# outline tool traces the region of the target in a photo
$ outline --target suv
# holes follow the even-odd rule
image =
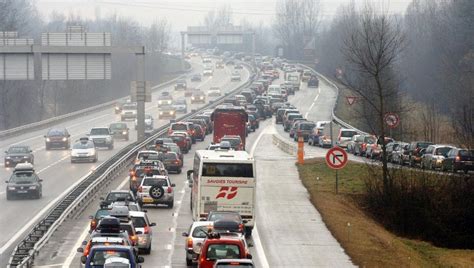
[[[167,204],[168,208],[172,208],[174,204],[174,193],[173,188],[176,185],[171,183],[168,176],[153,176],[149,177],[145,176],[142,181],[138,190],[138,201],[141,207],[144,205],[153,204],[155,205],[160,204]]]
[[[58,148],[62,148],[69,149],[70,147],[70,135],[66,128],[51,128],[44,137],[45,139],[45,149],[48,150],[54,147]]]
[[[17,165],[14,170],[13,173],[7,181],[6,192],[6,199],[11,200],[15,196],[31,196],[39,200],[42,196],[42,181],[37,175],[34,170],[33,165],[27,163],[23,163]]]
[[[172,106],[175,110],[177,112],[187,113],[187,104],[186,99],[177,99],[173,104]]]
[[[336,145],[337,145],[342,148],[347,148],[347,145],[350,140],[351,140],[352,136],[357,135],[358,133],[356,130],[352,129],[341,128],[339,131],[339,132]]]
[[[132,103],[127,103],[122,106],[121,117],[121,121],[123,121],[127,119],[136,119],[137,117],[137,103],[135,102],[130,102]]]
[[[191,98],[191,103],[205,103],[206,101],[206,97],[203,91],[197,90],[193,92]]]
[[[398,147],[393,149],[392,154],[392,163],[396,163],[403,166],[404,164],[408,162],[409,158],[409,154],[408,150],[410,145],[409,143],[401,142],[400,142]]]
[[[129,171],[129,187],[132,192],[136,193],[140,185],[142,180],[144,176],[163,175],[167,175],[167,171],[165,167],[161,161],[157,160],[158,161],[148,160],[144,160],[135,165],[134,168]]]
[[[129,129],[127,124],[126,123],[118,122],[117,123],[113,123],[109,125],[109,128],[112,132],[113,138],[116,139],[123,139],[127,141],[129,140]]]
[[[70,155],[70,159],[71,163],[77,162],[81,161],[94,162],[94,163],[98,161],[98,154],[94,144],[88,137],[84,137],[86,138],[81,138],[74,144],[73,144]]]
[[[445,159],[443,160],[441,168],[443,172],[448,170],[455,173],[459,170],[464,170],[466,175],[470,170],[474,170],[474,150],[471,149],[453,148],[448,153]]]
[[[430,145],[425,149],[421,151],[422,154],[420,163],[420,167],[423,169],[428,168],[434,170],[437,168],[441,168],[442,163],[447,154],[450,150],[454,148],[453,146],[445,145]]]
[[[248,249],[244,239],[240,237],[232,236],[227,236],[215,233],[210,233],[208,237],[204,242],[199,252],[200,256],[199,258],[198,267],[203,268],[212,268],[215,262],[220,259],[250,259],[253,257],[248,253]]]
[[[187,85],[187,84],[186,80],[182,79],[178,79],[180,80],[177,80],[175,87],[175,90],[182,89],[186,89]]]
[[[212,230],[213,222],[211,221],[197,221],[192,223],[192,224],[189,228],[188,232],[183,232],[181,236],[186,237],[185,247],[186,255],[186,264],[189,266],[198,261],[199,254],[198,251],[206,239],[208,233]]]
[[[9,167],[14,166],[19,163],[25,163],[23,162],[34,164],[34,156],[30,147],[25,145],[17,145],[15,146],[11,146],[6,152],[5,150],[4,165],[5,167]]]
[[[88,135],[90,140],[92,140],[95,146],[98,147],[107,147],[111,151],[114,147],[114,142],[112,134],[112,131],[107,127],[96,127],[91,129],[89,134]]]
[[[160,108],[162,106],[168,106],[173,104],[173,97],[171,95],[167,94],[163,94],[160,96],[159,97],[157,101],[158,103],[158,108]]]
[[[421,161],[421,155],[422,157],[421,151],[422,149],[426,149],[428,146],[433,144],[432,142],[420,141],[415,141],[410,144],[408,151],[409,155],[409,159],[408,161],[410,166],[414,167],[415,165],[420,163]]]

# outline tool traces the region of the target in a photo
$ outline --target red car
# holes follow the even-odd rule
[[[222,259],[251,259],[252,257],[249,253],[246,244],[245,239],[242,235],[233,236],[221,235],[217,233],[211,233],[202,245],[198,263],[198,268],[212,268],[217,260]]]
[[[173,141],[173,142],[177,144],[180,149],[183,153],[188,153],[191,148],[191,144],[190,144],[188,139],[187,138],[184,134],[177,133],[173,133],[175,134],[169,136]]]

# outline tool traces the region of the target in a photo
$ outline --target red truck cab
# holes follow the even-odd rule
[[[243,148],[245,148],[246,132],[246,126],[248,119],[248,115],[244,107],[240,107],[218,106],[211,115],[211,119],[214,123],[214,127],[213,140],[214,143],[220,143],[222,138],[226,135],[236,135],[240,136],[243,144]]]
[[[216,233],[211,233],[207,239],[204,242],[201,248],[198,264],[198,268],[212,268],[217,260],[222,259],[251,259],[252,257],[249,252],[244,239],[243,236],[222,236]]]

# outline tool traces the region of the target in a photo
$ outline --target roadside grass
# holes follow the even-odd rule
[[[355,264],[362,267],[474,267],[474,250],[455,250],[436,247],[426,242],[399,237],[388,231],[365,211],[361,201],[365,188],[364,178],[370,174],[365,164],[349,162],[345,168],[338,171],[339,181],[339,194],[335,195],[335,171],[328,168],[323,158],[309,160],[303,165],[298,165],[300,178],[310,194],[311,201],[320,213],[327,227],[345,250]]]

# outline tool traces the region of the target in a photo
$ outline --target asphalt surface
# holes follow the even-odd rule
[[[52,150],[46,151],[44,145],[44,136],[48,129],[40,129],[0,141],[0,150],[5,151],[10,146],[16,144],[28,145],[33,149],[35,157],[35,168],[43,182],[43,198],[39,200],[30,200],[26,199],[7,201],[5,195],[5,187],[0,188],[0,228],[1,232],[0,241],[0,267],[5,267],[11,252],[19,239],[23,238],[25,232],[31,228],[32,224],[40,220],[39,216],[50,208],[59,198],[69,188],[81,178],[89,173],[95,167],[116,153],[122,148],[136,140],[136,134],[134,130],[134,121],[127,121],[130,129],[130,142],[115,140],[115,147],[112,151],[99,149],[99,161],[95,163],[84,163],[70,164],[69,150]],[[60,124],[60,126],[66,127],[72,136],[70,141],[74,141],[88,133],[92,127],[101,126],[108,126],[110,123],[120,121],[120,115],[114,113],[114,109],[108,109]],[[188,74],[188,87],[198,87],[205,91],[212,86],[219,86],[223,92],[232,89],[247,80],[249,74],[247,70],[242,70],[242,82],[230,82],[230,75],[232,67],[223,69],[216,69],[212,77],[203,77],[202,82],[190,82]],[[151,104],[146,102],[146,113],[152,114],[155,120],[154,124],[155,128],[169,122],[169,120],[158,120],[158,110],[156,100],[159,93],[153,93]],[[201,61],[197,58],[192,60],[193,73],[202,73]],[[173,91],[173,85],[162,90],[170,92],[174,98],[184,97],[183,91]],[[0,177],[5,180],[11,175],[12,169],[2,167],[0,169]],[[188,110],[195,109],[202,105],[190,104],[188,99]]]

